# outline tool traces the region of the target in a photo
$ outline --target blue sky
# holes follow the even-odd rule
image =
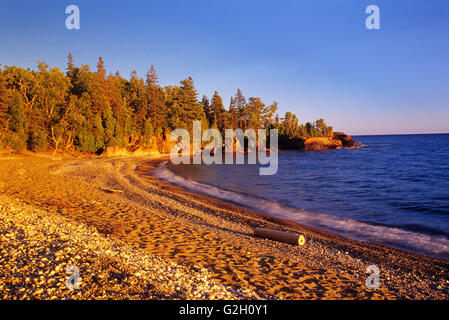
[[[291,111],[297,114],[301,122],[312,121],[322,117],[337,130],[355,134],[420,133],[449,132],[449,1],[429,1],[329,0],[325,1],[277,0],[241,0],[103,1],[60,1],[48,0],[42,1],[0,0],[0,64],[37,68],[37,61],[44,61],[53,66],[65,68],[68,51],[72,52],[76,64],[89,64],[94,69],[99,56],[103,56],[108,72],[119,70],[122,75],[128,77],[134,68],[142,77],[151,64],[155,64],[162,85],[176,84],[188,76],[193,76],[200,95],[211,96],[216,89],[227,103],[237,88],[241,88],[245,96],[260,96],[267,105],[275,100],[279,102],[279,114]],[[81,13],[81,29],[69,31],[65,27],[65,8],[71,4],[79,5]],[[366,30],[365,25],[365,8],[372,3],[380,8],[381,30]]]

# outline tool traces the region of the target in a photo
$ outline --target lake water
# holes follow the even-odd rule
[[[189,189],[229,201],[241,206],[329,231],[359,240],[386,245],[442,258],[449,258],[449,134],[432,135],[354,136],[355,140],[367,146],[361,149],[345,149],[320,152],[285,151],[279,152],[279,166],[277,174],[272,176],[260,176],[258,165],[174,165],[169,162],[162,163],[156,170],[156,176]]]

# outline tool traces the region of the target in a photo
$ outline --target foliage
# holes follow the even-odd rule
[[[192,131],[193,120],[199,120],[202,124],[202,130],[209,128],[218,128],[222,133],[227,128],[279,129],[280,137],[280,145],[291,146],[300,144],[301,140],[310,137],[333,136],[332,127],[328,127],[323,119],[300,125],[296,116],[288,111],[282,119],[277,114],[278,106],[277,102],[267,105],[258,97],[245,98],[240,88],[231,99],[229,109],[225,108],[222,97],[215,91],[210,101],[206,95],[199,101],[193,78],[188,77],[177,85],[164,87],[160,86],[155,68],[151,66],[144,79],[139,77],[134,70],[129,80],[122,77],[118,72],[107,75],[104,60],[100,56],[95,72],[87,65],[76,66],[72,55],[69,53],[66,73],[55,67],[51,68],[43,62],[39,62],[37,71],[13,66],[0,68],[0,148],[6,146],[19,151],[27,149],[35,152],[50,149],[56,152],[60,150],[100,153],[110,146],[151,145],[156,141],[160,149],[168,134],[176,128],[185,128]]]

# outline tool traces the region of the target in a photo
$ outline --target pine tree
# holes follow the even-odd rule
[[[276,113],[278,109],[278,104],[276,101],[272,104],[268,106],[263,110],[262,123],[264,127],[265,128],[275,127],[276,118],[277,114]]]
[[[121,78],[120,74],[117,73],[113,76],[108,76],[108,88],[109,86],[108,98],[110,106],[115,122],[114,139],[114,143],[121,146],[126,145],[131,128],[132,111],[127,104],[127,94],[128,80]]]
[[[92,80],[90,89],[90,93],[92,101],[92,110],[95,115],[99,114],[101,116],[109,104],[108,102],[107,95],[108,88],[106,78],[106,71],[102,57],[100,55],[97,65],[97,69],[96,73],[92,76]]]
[[[158,85],[158,76],[154,67],[152,64],[146,76],[146,83],[148,87],[154,87]]]
[[[150,69],[147,73],[146,81],[147,89],[148,111],[146,116],[151,119],[150,120],[153,128],[159,128],[161,131],[167,127],[167,120],[166,122],[167,114],[166,105],[164,99],[164,94],[163,89],[159,86],[158,81],[158,76],[155,69],[153,65],[151,65]]]
[[[38,72],[13,66],[0,69],[0,145],[7,145],[17,150],[22,150],[26,147],[33,151],[44,150],[49,144],[56,153],[60,145],[64,145],[67,152],[72,146],[77,150],[84,152],[100,152],[110,145],[130,146],[140,143],[146,145],[158,140],[162,151],[163,139],[173,128],[184,128],[191,130],[193,121],[200,120],[202,124],[202,129],[217,128],[223,132],[226,128],[259,129],[279,128],[280,132],[280,146],[285,141],[286,145],[297,149],[301,144],[301,139],[313,136],[333,136],[333,130],[322,119],[299,126],[297,116],[289,112],[280,120],[277,114],[278,104],[265,105],[260,98],[252,97],[247,101],[239,88],[230,102],[229,111],[224,107],[222,97],[215,91],[211,101],[204,95],[200,103],[192,77],[181,81],[181,85],[162,88],[158,82],[158,76],[152,64],[144,79],[139,78],[134,70],[129,80],[121,77],[119,73],[107,76],[103,60],[100,56],[95,73],[87,65],[75,66],[70,52],[65,73],[56,68],[51,68],[43,62],[38,64]]]
[[[201,102],[203,109],[205,113],[205,115],[210,125],[213,121],[213,117],[210,106],[210,102],[207,96],[205,95],[203,95]]]
[[[265,107],[265,105],[261,100],[260,98],[251,97],[250,99],[249,97],[249,102],[247,107],[248,111],[248,127],[254,129],[258,129],[262,127],[262,118]]]
[[[248,120],[247,105],[246,99],[243,95],[240,89],[238,89],[236,94],[234,98],[234,101],[236,112],[238,116],[238,127],[242,129],[246,129],[247,127]]]
[[[97,74],[100,78],[104,80],[106,77],[106,71],[103,59],[100,55],[97,65]]]
[[[144,125],[143,135],[143,139],[144,145],[148,145],[147,146],[151,144],[152,138],[154,133],[154,129],[150,119],[146,119]]]
[[[72,79],[74,75],[75,71],[75,66],[73,58],[71,53],[69,53],[68,56],[67,68],[66,75],[70,78]]]
[[[280,125],[280,134],[293,138],[299,137],[299,135],[298,128],[299,130],[298,120],[296,116],[290,112],[286,112],[285,116],[283,120]]]
[[[236,106],[234,99],[234,97],[232,97],[230,98],[229,115],[229,120],[230,128],[234,129],[238,128],[239,120],[238,112]]]
[[[216,90],[215,92],[212,99],[210,108],[211,112],[211,116],[216,123],[217,127],[220,131],[224,131],[229,125],[228,114],[225,108],[224,107],[223,102],[221,97]]]
[[[198,102],[197,97],[197,92],[194,85],[193,79],[190,77],[182,81],[181,80],[180,94],[178,99],[182,112],[179,116],[182,124],[190,131],[192,130],[193,121],[201,121],[206,125],[206,119],[202,105]]]
[[[103,112],[103,119],[104,135],[105,147],[115,145],[115,140],[114,138],[116,125],[116,121],[114,117],[110,106],[109,107],[109,104]]]
[[[136,133],[141,134],[143,133],[145,119],[149,117],[148,107],[148,103],[147,88],[143,79],[137,77],[137,71],[133,71],[131,77],[130,84],[129,82],[128,99],[130,108],[133,110],[134,115],[133,120],[133,129]]]

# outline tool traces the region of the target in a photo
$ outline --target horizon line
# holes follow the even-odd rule
[[[351,134],[351,136],[387,136],[396,135],[394,136],[401,135],[442,135],[449,134],[449,132],[437,132],[433,133],[432,132],[428,133],[388,133],[370,134]]]

